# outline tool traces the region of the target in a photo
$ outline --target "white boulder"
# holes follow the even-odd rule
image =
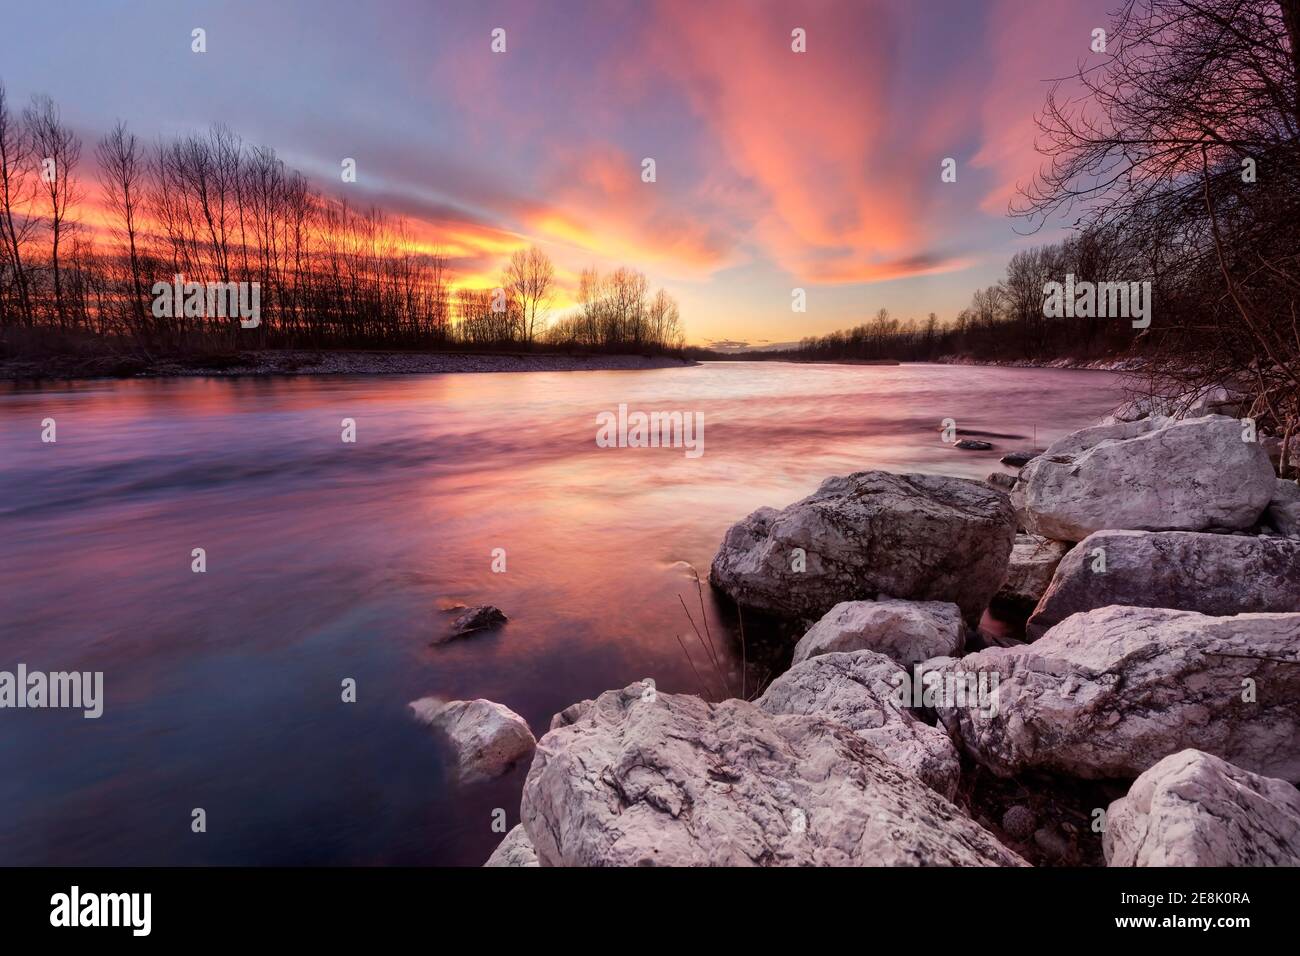
[[[1300,614],[1242,614],[1231,617],[1212,617],[1189,611],[1113,606],[1072,615],[1033,644],[979,651],[942,667],[943,675],[968,681],[980,675],[995,688],[996,708],[980,710],[947,700],[936,709],[957,744],[981,764],[1005,778],[1034,768],[1088,779],[1135,777],[1167,755],[1194,745],[1251,771],[1295,781],[1300,775]]]
[[[1105,529],[1166,530],[1247,529],[1257,522],[1274,494],[1276,480],[1266,452],[1258,442],[1244,440],[1241,422],[1221,415],[1185,420],[1152,417],[1135,422],[1095,426],[1063,437],[1025,467],[1011,497],[1025,530],[1058,540],[1079,541],[1096,531]]]
[[[910,677],[896,662],[873,651],[865,650],[848,653],[826,653],[796,665],[773,681],[755,703],[768,714],[820,715],[850,728],[874,746],[885,759],[952,800],[960,784],[960,763],[957,751],[945,731],[922,722],[903,706],[901,688]]]
[[[662,693],[644,695],[644,683],[600,695],[575,722],[544,735],[524,787],[521,811],[525,828],[543,866],[644,865],[1023,865],[1023,861],[941,795],[894,767],[854,731],[828,719],[810,716],[772,716],[753,704],[734,699],[713,705],[693,696]]]
[[[778,512],[770,507],[757,510],[728,531],[710,570],[713,583],[738,603],[793,621],[819,618],[841,601],[894,597],[899,599],[951,601],[959,606],[968,622],[975,622],[1002,581],[1015,532],[1015,518],[1006,495],[980,482],[941,476],[870,471],[826,479],[814,494]]]
[[[1300,866],[1300,792],[1289,782],[1251,773],[1210,754],[1192,748],[1167,756],[1137,778],[1127,795],[1112,803],[1107,812],[1102,846],[1109,867],[1186,866],[1211,867],[1238,866]]]
[[[882,599],[877,601],[848,601],[837,604],[806,632],[794,649],[792,664],[797,664],[811,657],[832,652],[866,650],[876,651],[905,667],[933,657],[954,655],[964,647],[964,627],[960,610],[954,603],[935,601],[908,601]]]
[[[1059,564],[1048,588],[1026,624],[1026,635],[1032,640],[1075,613],[1113,604],[1188,610],[1216,616],[1255,612],[1300,612],[1300,540],[1273,537],[1184,532],[1099,531],[1085,538]]]

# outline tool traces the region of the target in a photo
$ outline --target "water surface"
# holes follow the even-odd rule
[[[104,671],[106,711],[98,721],[68,711],[0,710],[0,864],[480,864],[500,838],[491,828],[496,807],[516,823],[524,766],[495,782],[457,785],[443,744],[407,717],[406,702],[425,695],[499,700],[525,717],[540,736],[553,713],[576,701],[648,676],[663,690],[696,692],[710,676],[678,597],[697,607],[687,564],[704,574],[726,527],[760,505],[781,506],[812,492],[825,476],[875,467],[984,478],[1004,451],[1048,442],[1103,415],[1120,400],[1111,373],[917,365],[863,366],[713,363],[701,367],[640,371],[351,377],[99,381],[0,391],[0,669]],[[705,454],[691,459],[680,449],[601,449],[595,444],[596,416],[624,402],[633,410],[703,412]],[[499,605],[512,619],[503,630],[433,647],[455,603]],[[738,674],[732,613],[707,598],[722,667]],[[950,417],[962,432],[995,434],[993,452],[960,452],[940,441],[939,423]],[[39,441],[44,417],[57,420],[57,443]],[[206,549],[207,573],[191,573],[191,550]],[[191,810],[207,811],[207,833],[190,832]],[[357,422],[356,444],[340,441],[344,417]],[[340,700],[344,678],[357,681],[357,703]],[[492,573],[496,548],[505,549],[507,571]],[[675,635],[697,652],[693,670]]]

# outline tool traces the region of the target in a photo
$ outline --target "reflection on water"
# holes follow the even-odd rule
[[[0,392],[0,668],[103,670],[106,712],[97,722],[70,711],[0,710],[0,864],[187,864],[481,863],[500,837],[491,828],[493,808],[503,807],[514,825],[524,767],[495,782],[458,787],[441,744],[406,717],[405,702],[430,694],[502,701],[543,732],[552,714],[575,701],[650,675],[666,691],[698,691],[697,680],[674,635],[691,633],[678,594],[699,614],[685,563],[705,573],[726,526],[762,504],[780,506],[809,493],[828,475],[875,467],[985,477],[1005,450],[1049,441],[1104,414],[1118,399],[1109,373],[907,365],[894,367],[720,363],[697,368],[610,372],[100,382]],[[597,448],[596,415],[619,406],[704,413],[705,454],[689,459],[680,448]],[[431,647],[453,602],[498,604],[512,619],[503,630]],[[939,441],[939,423],[949,417],[971,433],[998,435],[992,453],[960,452]],[[727,668],[739,660],[728,613],[708,596],[710,621]],[[40,422],[57,419],[57,444],[40,443]],[[191,810],[207,811],[208,833],[190,833]],[[341,702],[341,680],[357,680],[358,702]],[[206,549],[207,573],[189,570],[195,547]],[[356,444],[340,440],[344,417],[357,421]],[[506,549],[507,573],[490,570],[494,548]]]

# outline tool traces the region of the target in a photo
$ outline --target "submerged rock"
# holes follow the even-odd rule
[[[497,627],[508,622],[508,617],[498,608],[491,605],[482,605],[463,609],[454,620],[446,634],[436,639],[434,643],[443,643],[468,634]]]
[[[485,867],[540,867],[536,852],[522,824],[512,827],[484,864]]]
[[[1164,758],[1138,777],[1126,796],[1110,804],[1102,843],[1109,866],[1300,866],[1300,792],[1289,782],[1251,773],[1210,754],[1190,748]]]
[[[1099,531],[1087,537],[1060,562],[1049,587],[1027,623],[1026,634],[1032,641],[1074,613],[1115,604],[1195,611],[1216,617],[1252,612],[1300,612],[1300,540],[1190,532]],[[1100,549],[1105,570],[1095,570]]]
[[[946,702],[936,709],[955,741],[979,763],[1003,777],[1035,768],[1089,779],[1134,777],[1170,754],[1194,745],[1254,772],[1300,780],[1300,665],[1300,614],[1242,614],[1232,617],[1213,617],[1187,611],[1113,606],[1072,615],[1032,645],[984,650],[941,667],[944,675],[985,675],[990,682],[997,677],[995,714]]]
[[[963,439],[955,442],[954,447],[960,450],[977,450],[982,451],[991,450],[993,446],[991,443],[985,441],[972,439]]]
[[[872,744],[889,763],[912,775],[951,800],[960,784],[960,761],[953,743],[944,731],[920,721],[900,703],[900,690],[909,675],[895,661],[867,649],[850,653],[827,653],[799,663],[773,681],[755,704],[770,714],[820,715],[848,727]]]
[[[575,723],[548,733],[541,740],[523,791],[522,818],[542,865],[975,865],[1022,865],[1024,861],[938,793],[894,767],[853,730],[820,716],[774,716],[740,699],[711,705],[694,696],[661,693],[643,697],[644,683],[600,695]]]
[[[417,719],[444,734],[456,752],[458,777],[465,782],[472,782],[499,776],[533,752],[536,741],[525,720],[504,705],[483,699],[446,702],[429,696],[408,704]]]
[[[1211,416],[1181,421],[1157,417],[1084,429],[1062,438],[1026,466],[1011,497],[1025,530],[1058,540],[1079,541],[1099,529],[1166,530],[1247,529],[1256,523],[1272,497],[1276,481],[1266,453],[1257,442],[1243,440],[1242,423],[1226,417]]]
[[[957,654],[964,645],[964,628],[959,607],[949,602],[882,599],[878,601],[851,601],[839,603],[824,615],[800,640],[794,650],[792,663],[797,664],[816,655],[844,651],[871,650],[884,655],[899,664],[909,666],[933,657]]]
[[[816,619],[842,601],[890,597],[902,599],[950,601],[958,605],[967,621],[975,622],[1002,581],[1015,532],[1015,516],[1006,495],[980,482],[940,476],[869,471],[825,480],[814,494],[779,511],[763,507],[729,529],[711,567],[712,583],[739,603],[792,621]]]
[[[1029,450],[1015,450],[1004,455],[999,459],[1002,464],[1013,467],[1022,467],[1027,464],[1040,453]]]

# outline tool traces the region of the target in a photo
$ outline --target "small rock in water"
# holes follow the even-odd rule
[[[1037,457],[1038,452],[1023,450],[1019,450],[1010,452],[1000,458],[1000,462],[1005,465],[1013,467],[1020,467],[1025,465],[1034,458]]]
[[[964,439],[957,442],[954,447],[963,450],[975,450],[984,451],[992,449],[992,444],[984,441],[972,439]]]
[[[437,639],[433,643],[442,643],[467,634],[496,627],[507,622],[508,618],[500,609],[491,605],[482,605],[469,608],[460,613],[453,622],[447,634]]]
[[[417,720],[445,734],[456,754],[458,776],[464,782],[473,782],[500,776],[517,762],[531,755],[536,747],[536,742],[525,720],[502,704],[483,699],[447,702],[435,697],[426,697],[410,703],[408,707]]]

